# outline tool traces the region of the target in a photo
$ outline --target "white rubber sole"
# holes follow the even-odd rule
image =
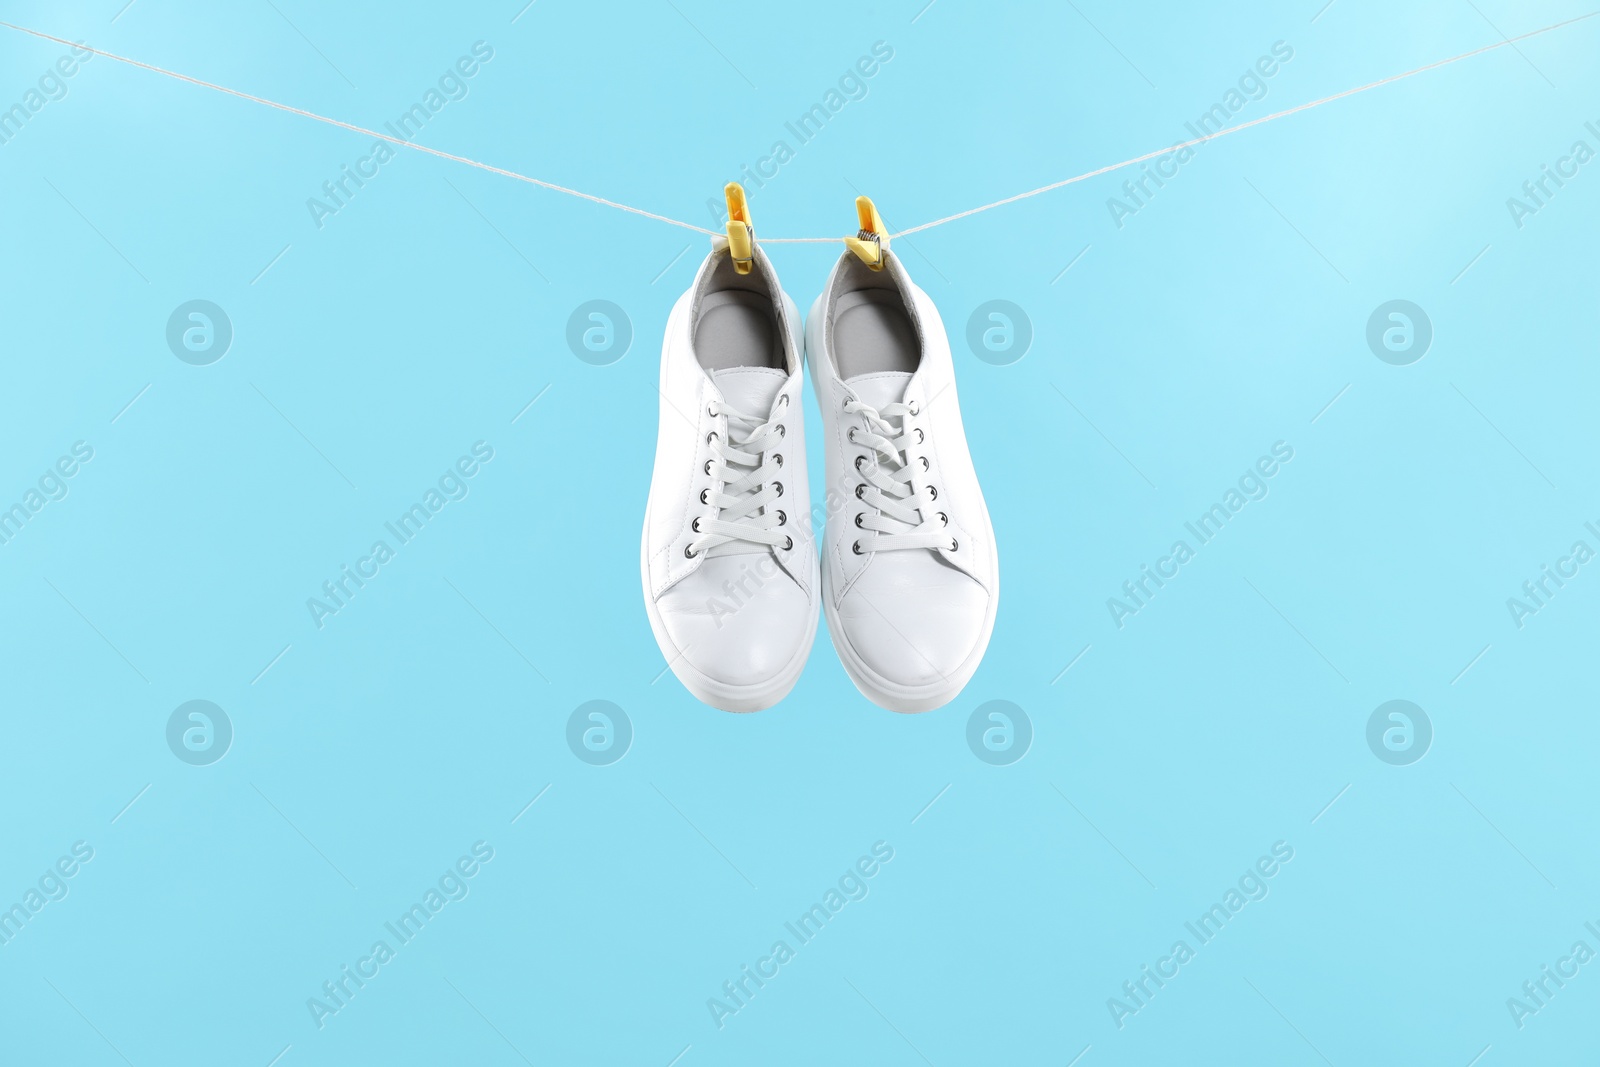
[[[648,526],[641,537],[641,582],[646,610],[654,637],[672,672],[689,692],[702,702],[719,710],[734,713],[749,713],[764,710],[780,702],[797,684],[812,650],[820,613],[812,612],[805,638],[797,652],[773,678],[751,685],[733,685],[710,677],[692,666],[672,642],[649,593],[650,583],[648,565]],[[814,557],[809,577],[812,590],[820,590],[820,574]]]

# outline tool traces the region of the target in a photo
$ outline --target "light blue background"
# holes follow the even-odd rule
[[[960,699],[933,714],[895,717],[858,696],[822,633],[800,685],[774,710],[736,717],[702,707],[665,670],[639,602],[637,543],[654,447],[659,330],[706,249],[704,237],[405,151],[319,230],[305,205],[370,139],[95,58],[0,150],[5,227],[0,503],[9,507],[79,439],[95,456],[0,552],[4,702],[0,906],[11,904],[80,839],[95,856],[0,952],[0,1062],[90,1064],[998,1063],[1555,1064],[1595,1056],[1600,963],[1591,963],[1519,1030],[1505,1003],[1600,921],[1594,651],[1600,566],[1590,564],[1519,630],[1505,603],[1600,521],[1595,419],[1600,162],[1591,162],[1519,230],[1505,202],[1600,123],[1600,19],[1206,145],[1120,230],[1105,206],[1128,174],[1100,178],[895,243],[951,330],[967,427],[1001,547],[1004,597],[986,662]],[[439,148],[708,226],[719,192],[881,39],[894,57],[751,201],[759,235],[810,236],[851,230],[858,189],[899,229],[1171,144],[1278,40],[1295,50],[1244,121],[1585,13],[1575,0],[1233,4],[715,3],[399,4],[8,3],[13,21],[366,126],[395,119],[480,39],[495,55],[418,138]],[[1295,458],[1122,630],[1105,605],[1278,440]],[[480,439],[495,458],[320,631],[305,604]],[[306,1005],[480,839],[495,850],[469,886],[320,1030]],[[895,858],[722,1029],[706,1005],[879,840]],[[1295,858],[1120,1030],[1106,1005],[1279,840]],[[220,763],[190,767],[166,746],[167,717],[192,698],[225,708],[236,735]],[[1436,331],[1425,359],[1392,367],[1366,346],[1367,317],[1391,298],[1419,303]],[[1019,363],[983,363],[962,341],[972,309],[994,298],[1025,308],[1035,339]],[[1367,747],[1367,717],[1391,698],[1424,707],[1436,736],[1421,762],[1391,767]],[[166,347],[167,317],[191,298],[223,306],[235,338],[219,363],[192,367]],[[567,716],[593,698],[624,708],[635,735],[621,762],[591,767],[566,746]],[[564,340],[572,309],[598,298],[627,310],[633,346],[608,367],[579,361]],[[967,748],[967,718],[995,698],[1024,708],[1035,735],[1021,762],[991,767]],[[0,105],[18,101],[65,49],[4,30]],[[838,246],[771,246],[785,287],[808,307]]]

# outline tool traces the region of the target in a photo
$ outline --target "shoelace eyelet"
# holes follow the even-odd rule
[[[959,543],[957,539],[952,538],[948,551],[955,552],[959,549]]]
[[[859,472],[861,469],[861,464],[867,458],[864,456],[857,456],[855,462],[855,469]]]
[[[858,484],[855,489],[855,496],[859,499],[863,499],[865,490],[867,488],[865,484]]]
[[[847,442],[854,444],[855,442],[856,428],[852,427],[847,431]]]
[[[748,429],[748,423],[760,423],[757,419],[712,399],[705,404],[707,416],[720,420],[714,425],[727,427],[728,433],[718,429],[707,430],[703,438],[710,453],[703,466],[705,476],[718,479],[698,493],[700,503],[712,511],[692,518],[691,529],[700,538],[715,536],[717,540],[763,541],[764,537],[754,535],[759,527],[745,525],[755,518],[747,514],[730,525],[741,528],[726,536],[707,534],[707,522],[717,522],[720,529],[731,524],[720,521],[724,509],[713,502],[734,487],[744,487],[738,500],[749,501],[757,491],[767,498],[784,496],[783,482],[771,481],[754,488],[748,486],[747,478],[768,473],[772,467],[784,467],[783,454],[762,449],[766,456],[760,459],[735,451],[730,455],[738,433]],[[786,426],[770,413],[767,426],[776,427],[779,438],[786,437]],[[791,398],[786,394],[776,399],[772,412],[780,411],[788,406]],[[683,552],[688,560],[707,554],[693,550],[687,543]],[[794,538],[785,536],[783,551],[792,550]],[[787,525],[787,514],[778,510],[779,525]],[[747,447],[756,435],[752,432],[738,446]],[[690,544],[701,543],[696,539],[691,539]]]
[[[919,428],[913,428],[916,435],[916,441],[919,445],[924,442],[925,438],[923,431]]]
[[[938,512],[938,517],[942,526],[948,526],[948,518],[947,514],[943,512]]]
[[[910,401],[907,406],[910,414],[914,416],[919,414],[920,409],[918,403],[914,401]]]
[[[864,528],[863,523],[864,513],[857,513],[854,518],[855,525],[859,528]]]
[[[852,552],[857,555],[862,555],[859,539],[852,544]]]
[[[925,457],[919,457],[919,461],[922,469],[925,471],[929,470],[930,466],[928,459]]]
[[[926,487],[930,500],[936,500],[938,496],[937,488],[932,485],[925,486]]]

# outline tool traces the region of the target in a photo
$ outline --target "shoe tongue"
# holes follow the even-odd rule
[[[770,412],[779,392],[789,379],[783,371],[769,368],[740,367],[711,371],[711,377],[726,404],[740,413],[764,421]],[[708,549],[706,554],[711,557],[765,553],[771,551],[766,545],[736,540]]]
[[[782,370],[766,368],[741,367],[711,371],[711,377],[729,406],[744,415],[763,420],[767,417],[778,394],[789,378]]]
[[[889,404],[902,402],[913,374],[905,372],[878,372],[845,379],[845,383],[859,400],[880,411]]]

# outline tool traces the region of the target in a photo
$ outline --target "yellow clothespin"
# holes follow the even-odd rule
[[[856,200],[859,228],[857,236],[843,238],[845,245],[872,270],[883,270],[890,244],[890,237],[879,213],[871,199],[860,195]]]
[[[748,274],[752,271],[754,252],[754,234],[744,190],[739,183],[730,183],[725,186],[725,194],[729,218],[726,227],[729,248],[735,271],[740,274]]]

